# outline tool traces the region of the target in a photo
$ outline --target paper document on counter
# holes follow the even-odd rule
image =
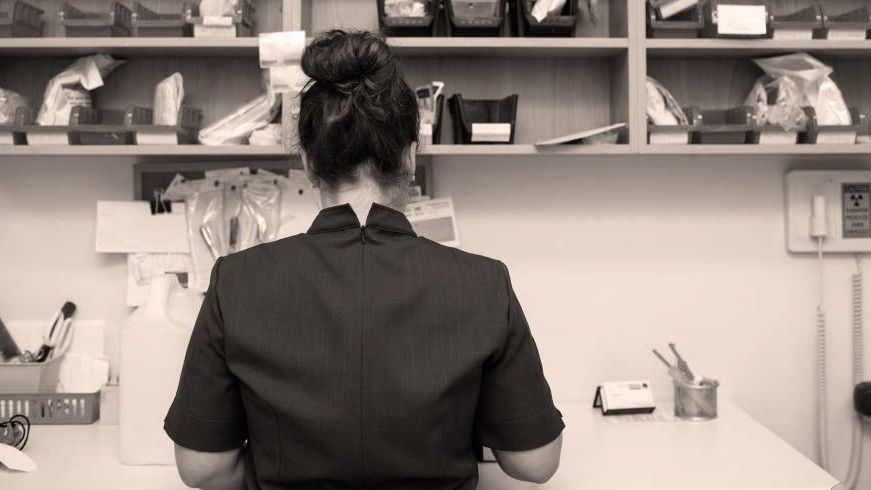
[[[170,253],[189,253],[189,248],[185,210],[185,205],[180,203],[173,204],[173,213],[151,214],[150,203],[143,201],[97,201],[96,235],[95,246],[97,253],[145,253],[149,252]]]
[[[418,235],[448,246],[459,247],[459,242],[453,205],[451,198],[439,198],[412,202],[407,205],[405,213],[414,230]]]

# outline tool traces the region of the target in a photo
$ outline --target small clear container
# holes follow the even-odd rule
[[[698,382],[687,383],[674,381],[674,403],[675,417],[683,419],[696,421],[717,419],[717,389],[719,385],[718,381],[705,378]]]

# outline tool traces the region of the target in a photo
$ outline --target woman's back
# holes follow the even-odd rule
[[[417,111],[402,112],[413,99],[383,41],[368,34],[331,33],[314,43],[329,52],[322,64],[345,78],[318,79],[303,98],[300,133],[304,151],[321,159],[305,163],[326,204],[307,233],[218,259],[186,356],[178,391],[164,427],[176,444],[198,456],[195,464],[179,463],[180,472],[198,471],[210,478],[187,475],[189,483],[237,480],[243,474],[258,488],[391,488],[472,489],[477,484],[476,443],[507,452],[534,450],[556,440],[564,426],[543,375],[538,353],[503,263],[450,248],[416,236],[404,214],[379,202],[396,203],[412,173]],[[226,459],[226,475],[195,469],[206,464],[221,468]],[[238,449],[247,443],[248,468],[242,468]],[[346,141],[348,148],[329,148],[332,140]],[[362,226],[358,217],[365,202],[368,214]],[[337,60],[354,59],[350,69]],[[412,128],[389,129],[409,121]],[[229,455],[202,458],[207,452]],[[353,130],[363,125],[362,137]],[[372,113],[372,122],[360,115]]]

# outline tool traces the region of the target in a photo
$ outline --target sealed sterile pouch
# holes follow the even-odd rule
[[[153,125],[176,126],[178,123],[178,118],[179,114],[185,94],[183,77],[180,73],[176,72],[158,83],[155,89],[153,108]]]
[[[832,68],[806,53],[797,53],[793,54],[753,60],[767,75],[776,78],[788,78],[794,82],[800,96],[799,107],[812,106],[816,113],[817,120],[820,125],[852,125],[852,117],[841,92],[829,75],[833,72]]]
[[[0,125],[5,125],[12,124],[14,121],[16,112],[19,107],[28,107],[28,102],[27,98],[13,91],[0,88]]]
[[[240,237],[240,250],[259,244],[273,241],[277,238],[280,224],[281,200],[281,192],[278,177],[272,177],[268,174],[259,174],[243,185],[240,220],[242,233]]]
[[[210,126],[201,130],[199,134],[199,142],[206,145],[245,144],[253,131],[264,127],[276,117],[281,105],[281,98],[275,93],[266,93],[250,101],[234,112],[217,121]]]
[[[201,0],[199,7],[200,15],[203,17],[213,17],[232,16],[235,12],[238,5],[241,0]]]
[[[216,260],[225,254],[224,244],[226,243],[223,221],[223,183],[217,180],[210,179],[203,182],[201,189],[195,193],[188,199],[186,208],[188,232],[194,276],[189,283],[193,289],[204,293],[208,288],[211,270]]]
[[[390,17],[424,17],[426,14],[426,2],[423,0],[385,0],[384,5],[384,14]]]
[[[103,54],[97,54],[78,59],[49,81],[44,94],[43,103],[37,117],[37,125],[68,125],[73,106],[85,106],[90,107],[91,101],[87,91],[93,90],[103,85],[105,77],[124,62]]]
[[[542,22],[548,15],[559,12],[563,8],[566,3],[566,0],[537,0],[532,9],[531,14],[538,22]]]
[[[803,94],[797,82],[790,77],[765,75],[757,80],[746,100],[745,104],[753,108],[757,116],[758,125],[779,125],[786,131],[798,131],[806,128],[807,122],[807,116],[802,106]]]
[[[243,224],[241,221],[242,205],[242,189],[245,181],[240,178],[236,178],[224,183],[223,212],[223,218],[224,228],[226,232],[227,244],[226,249],[227,253],[232,253],[241,250],[239,247]]]
[[[657,81],[649,76],[646,83],[647,91],[647,114],[648,118],[654,125],[661,126],[665,126],[688,125],[688,119],[680,105],[669,91]]]
[[[312,187],[303,170],[290,169],[287,177],[277,175],[281,194],[280,203],[281,207],[280,216],[280,224],[277,238],[283,238],[306,232],[321,208],[317,198],[317,193]],[[258,174],[264,174],[263,169]]]

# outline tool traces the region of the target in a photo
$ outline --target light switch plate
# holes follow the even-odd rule
[[[817,253],[817,241],[810,236],[810,221],[813,197],[817,195],[824,195],[826,202],[827,234],[823,241],[822,248],[825,253],[855,253],[871,251],[871,174],[871,170],[841,171],[818,171],[797,170],[786,173],[786,238],[788,251],[795,253]]]

